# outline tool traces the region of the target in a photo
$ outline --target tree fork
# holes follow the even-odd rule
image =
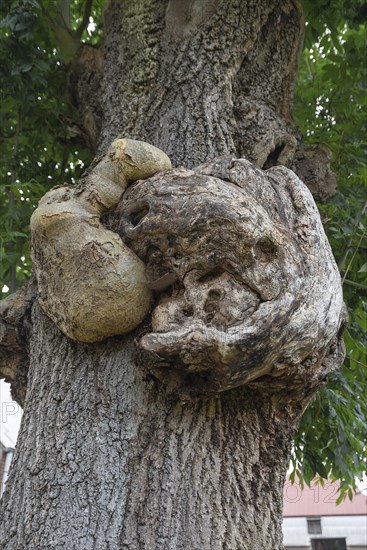
[[[319,200],[325,200],[335,193],[335,176],[330,170],[330,154],[324,145],[305,146],[291,114],[298,61],[303,42],[304,18],[299,0],[283,2],[262,2],[261,9],[255,1],[234,0],[226,2],[146,0],[137,4],[131,1],[125,2],[123,11],[119,1],[110,1],[105,11],[105,41],[100,49],[83,45],[79,54],[70,67],[71,91],[84,128],[87,145],[94,151],[106,151],[113,139],[122,136],[146,141],[164,150],[176,166],[192,167],[219,155],[231,154],[249,159],[265,169],[277,164],[289,166],[298,174]]]

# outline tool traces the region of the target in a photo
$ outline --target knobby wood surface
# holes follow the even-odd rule
[[[274,389],[273,377],[287,389],[317,386],[335,367],[343,353],[340,330],[344,320],[344,311],[341,280],[315,204],[310,192],[292,171],[280,166],[263,171],[248,161],[228,158],[204,164],[194,170],[178,169],[165,172],[131,186],[124,194],[116,214],[120,235],[145,264],[148,280],[163,280],[171,273],[173,282],[162,292],[157,292],[152,314],[152,330],[142,337],[140,345],[159,359],[152,372],[181,396],[209,396],[269,375],[269,389]]]

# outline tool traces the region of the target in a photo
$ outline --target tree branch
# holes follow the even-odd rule
[[[12,188],[15,184],[17,177],[16,169],[12,166],[11,182],[11,186],[8,192],[9,204],[8,206],[10,214],[9,221],[9,233],[11,233],[13,224],[13,219],[15,203],[15,196]],[[17,160],[19,152],[19,141],[21,129],[21,117],[20,108],[17,111],[17,124],[15,134],[14,154],[14,158]],[[15,292],[16,288],[16,262],[14,258],[9,267],[9,288],[11,293]],[[14,242],[12,237],[8,242],[8,253],[10,253],[10,258],[13,254],[14,250]]]
[[[43,12],[50,25],[52,31],[55,37],[60,54],[64,61],[70,61],[75,55],[80,45],[79,39],[71,27],[70,8],[70,0],[58,0],[58,1],[53,11],[48,10],[43,7]]]
[[[86,0],[86,2],[84,10],[84,14],[82,20],[75,33],[76,37],[80,40],[84,31],[87,27],[89,23],[89,18],[90,18],[93,1],[94,0]]]
[[[355,257],[361,244],[363,239],[365,235],[365,233],[363,233],[360,237],[357,245],[349,262],[345,272],[344,272],[342,280],[342,282],[343,284],[346,280],[347,275],[353,263]]]
[[[338,262],[338,267],[340,271],[341,271],[348,256],[350,252],[353,247],[353,237],[350,237],[341,256],[341,257]],[[354,224],[356,228],[357,227],[367,207],[367,202],[366,202],[359,213],[358,214]]]
[[[359,283],[353,281],[348,279],[344,279],[343,282],[343,284],[346,284],[353,287],[365,290],[367,290],[367,285],[366,285]]]
[[[58,0],[57,3],[57,12],[60,14],[65,25],[71,32],[72,30],[71,22],[70,9],[70,0]]]

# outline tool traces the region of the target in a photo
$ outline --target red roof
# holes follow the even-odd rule
[[[324,488],[319,484],[312,482],[309,488],[306,484],[303,491],[298,483],[292,484],[288,479],[284,487],[284,506],[283,517],[300,517],[342,515],[367,515],[367,497],[362,493],[355,494],[351,502],[348,497],[340,504],[336,506],[336,501],[339,495],[338,491],[339,483],[333,483],[330,481],[325,481]]]

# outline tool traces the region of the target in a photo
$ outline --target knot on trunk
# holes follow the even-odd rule
[[[4,378],[6,382],[11,383],[12,397],[22,406],[24,405],[27,383],[27,378],[29,362],[28,347],[28,343],[31,325],[31,312],[36,290],[34,281],[32,278],[21,290],[0,301],[0,378]]]
[[[331,155],[331,151],[325,145],[321,144],[306,145],[300,144],[297,149],[292,162],[292,168],[307,186],[316,200],[325,202],[335,195],[337,187],[337,179],[336,174],[330,169]]]
[[[305,385],[316,386],[344,359],[340,330],[345,318],[340,277],[314,201],[308,189],[292,171],[280,165],[264,171],[244,159],[227,159],[214,160],[191,171],[181,168],[161,173],[147,180],[136,182],[124,193],[117,212],[120,236],[145,264],[147,280],[157,295],[151,321],[151,331],[141,338],[140,345],[150,356],[149,369],[173,391],[184,398],[210,395],[261,379],[269,389],[287,386],[295,388],[301,377]]]

